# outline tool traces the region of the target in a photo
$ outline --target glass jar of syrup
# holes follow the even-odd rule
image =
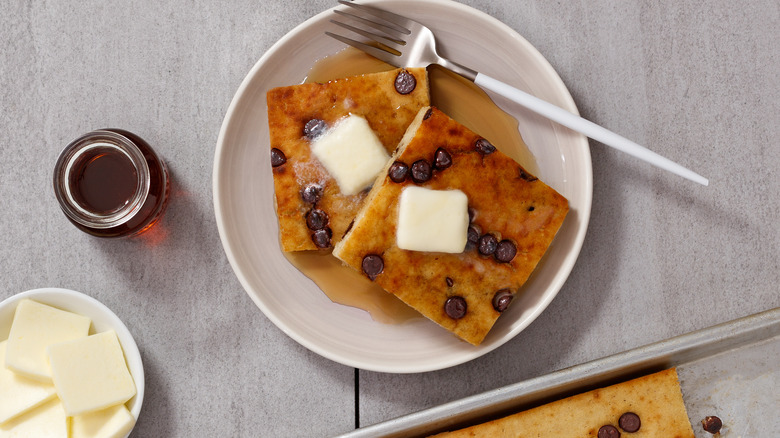
[[[137,235],[152,227],[160,218],[167,204],[169,192],[169,175],[164,162],[143,139],[127,131],[116,129],[103,129],[90,132],[71,142],[61,153],[55,166],[53,181],[55,194],[66,217],[79,229],[95,236],[113,238]]]

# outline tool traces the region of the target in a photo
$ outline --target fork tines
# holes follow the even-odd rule
[[[401,55],[401,50],[406,43],[403,38],[412,32],[400,23],[407,24],[408,20],[403,17],[383,10],[349,1],[339,0],[339,3],[351,7],[351,12],[336,10],[332,11],[347,22],[330,20],[332,23],[363,37],[364,39],[360,41],[326,31],[325,34],[346,44],[355,47],[384,61],[392,63],[391,58]]]
[[[387,30],[386,26],[360,17],[337,10],[334,10],[334,13],[348,18],[354,20],[359,23],[366,25],[368,27],[359,27],[335,20],[330,20],[330,22],[373,41],[381,43],[383,40],[393,46],[400,45],[404,45],[404,41],[393,37],[391,35]],[[365,30],[368,28],[381,31],[384,33],[378,33],[373,31]]]
[[[378,22],[346,12],[338,10],[333,11],[339,14],[352,17],[369,25],[374,27],[379,26],[384,29],[389,29],[398,33],[396,37],[400,38],[404,35],[408,35],[412,32],[409,28],[411,23],[408,18],[381,9],[347,0],[338,0],[340,4],[350,7],[356,12],[361,12],[382,20]]]

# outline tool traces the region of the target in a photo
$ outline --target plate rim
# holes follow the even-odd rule
[[[273,44],[255,63],[243,79],[233,96],[222,123],[216,145],[212,179],[213,203],[218,231],[224,251],[234,274],[250,298],[269,320],[284,333],[306,348],[337,363],[365,370],[398,374],[426,372],[444,369],[470,361],[498,348],[516,336],[536,319],[556,297],[569,277],[581,251],[587,231],[592,210],[593,177],[592,162],[588,140],[584,135],[574,133],[575,147],[587,162],[582,168],[586,189],[583,193],[582,206],[578,206],[578,220],[581,225],[572,243],[571,249],[559,264],[558,272],[566,272],[549,285],[555,291],[545,296],[530,314],[527,323],[513,328],[503,341],[477,347],[469,353],[452,360],[432,366],[410,366],[389,368],[344,357],[311,341],[295,331],[270,310],[254,291],[244,272],[240,268],[226,228],[226,219],[223,215],[223,201],[220,195],[220,173],[226,149],[225,141],[235,112],[247,89],[268,59],[273,57],[292,39],[305,28],[331,14],[339,6],[334,6],[314,15],[296,26]],[[435,7],[451,8],[477,15],[489,22],[499,31],[510,37],[525,48],[543,70],[564,102],[561,106],[575,114],[579,113],[573,98],[560,76],[550,63],[532,44],[516,31],[500,20],[476,8],[449,0],[417,0],[418,3],[426,3]],[[367,4],[389,4],[402,2],[404,0],[363,0]]]

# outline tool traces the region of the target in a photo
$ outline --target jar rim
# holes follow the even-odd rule
[[[63,211],[69,218],[77,223],[87,227],[99,229],[106,229],[122,225],[134,217],[145,203],[150,191],[150,172],[148,163],[143,153],[131,139],[117,132],[106,130],[95,130],[81,136],[69,143],[61,152],[55,165],[53,181],[55,195]],[[99,149],[111,149],[118,150],[129,159],[136,171],[136,189],[125,205],[108,213],[91,211],[76,200],[71,190],[70,183],[74,165],[84,156]]]

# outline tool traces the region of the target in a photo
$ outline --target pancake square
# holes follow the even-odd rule
[[[333,255],[360,272],[428,318],[471,344],[479,345],[541,260],[562,224],[569,210],[567,200],[485,139],[434,107],[421,109],[392,158],[373,186],[348,233],[334,248]],[[468,220],[464,236],[440,237],[467,241],[462,251],[452,252],[401,249],[397,243],[399,227],[399,206],[402,193],[412,186],[438,191],[460,191],[466,195]],[[402,229],[402,236],[415,235]],[[422,242],[424,248],[436,248]]]

